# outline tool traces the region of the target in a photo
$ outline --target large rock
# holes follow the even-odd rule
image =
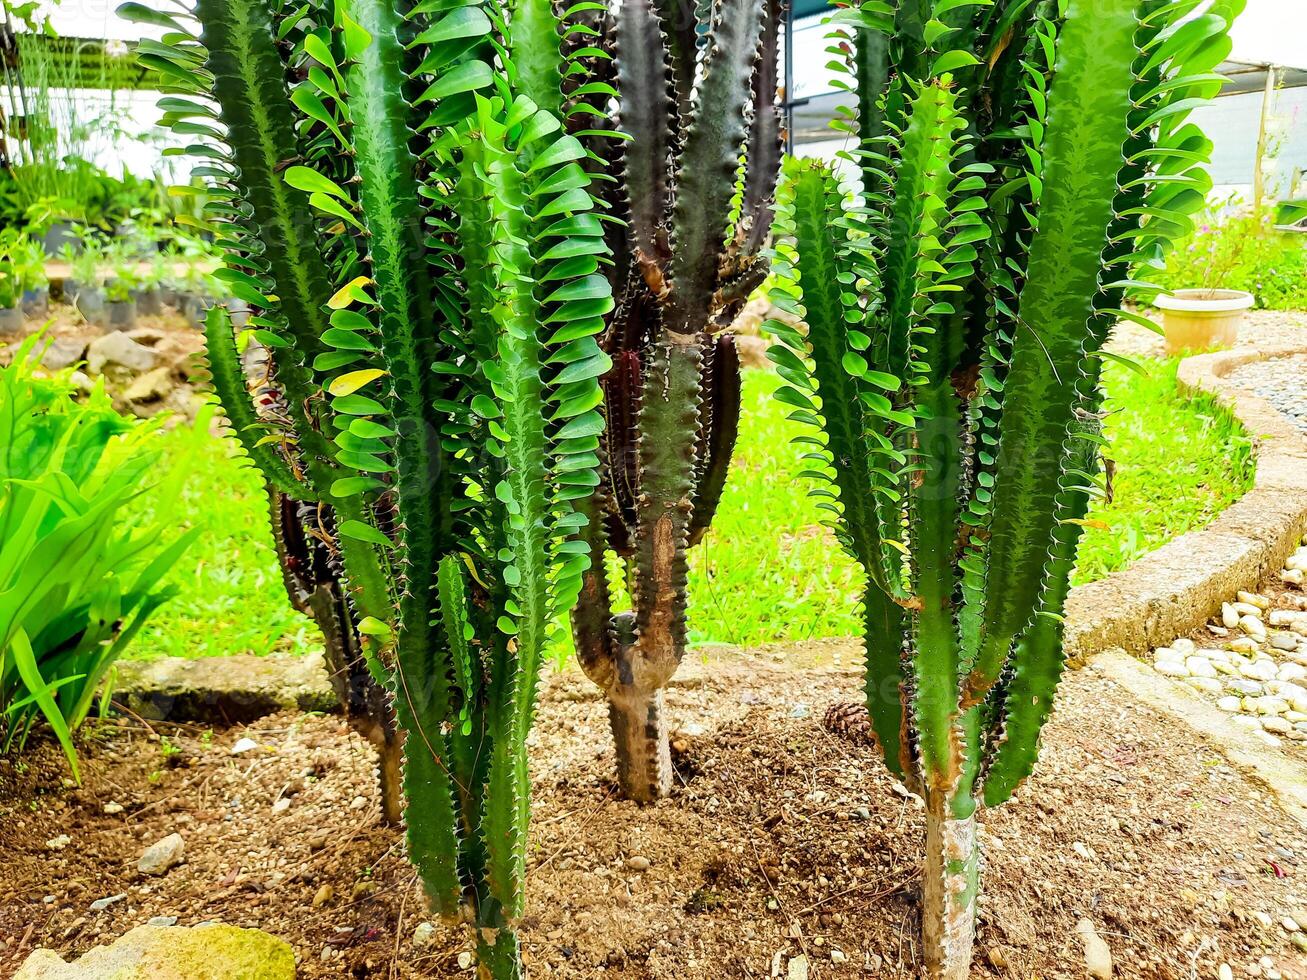
[[[157,354],[120,332],[111,332],[97,338],[90,343],[87,352],[88,369],[93,373],[101,373],[106,365],[115,364],[136,372],[148,371],[155,366]]]
[[[141,717],[154,720],[188,720],[221,724],[244,723],[281,710],[332,711],[339,707],[320,654],[304,656],[277,655],[261,657],[247,655],[193,659],[165,658],[149,661],[119,661],[113,699]]]
[[[38,948],[26,961],[13,980],[294,980],[296,973],[294,954],[289,943],[255,929],[244,929],[222,924],[209,924],[192,927],[165,927],[145,925],[135,928],[110,945],[93,948],[71,964],[52,951]]]
[[[160,401],[167,397],[175,387],[171,369],[167,367],[158,367],[139,376],[132,382],[123,394],[124,400],[130,403],[150,403]]]
[[[59,371],[69,367],[81,360],[86,349],[84,341],[73,338],[61,337],[56,337],[45,349],[41,356],[41,366],[50,371]]]

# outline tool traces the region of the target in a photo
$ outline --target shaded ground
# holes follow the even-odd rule
[[[584,681],[571,672],[551,680],[532,746],[537,792],[525,943],[535,977],[748,978],[783,976],[790,956],[807,955],[813,977],[918,977],[914,940],[920,811],[863,748],[826,733],[819,722],[829,700],[856,695],[852,650],[835,642],[808,645],[779,663],[779,648],[759,651],[758,658],[688,664],[690,685],[670,692],[686,780],[675,799],[645,810],[612,798],[605,712]],[[85,752],[86,787],[69,790],[56,755],[44,745],[25,769],[0,761],[0,860],[7,884],[0,899],[0,975],[8,976],[35,945],[79,953],[159,914],[190,924],[210,919],[264,928],[293,942],[305,977],[458,977],[462,938],[437,927],[432,944],[415,949],[413,935],[423,917],[419,892],[396,833],[379,825],[368,749],[334,717],[281,715],[240,731],[167,730],[166,742],[135,723],[106,726]],[[1085,670],[1070,676],[1038,776],[1009,807],[989,816],[978,976],[1060,978],[1085,976],[1075,922],[1087,915],[1113,950],[1119,978],[1209,978],[1227,961],[1238,976],[1264,955],[1285,978],[1307,978],[1307,961],[1279,921],[1288,914],[1307,918],[1307,834],[1207,745],[1180,745],[1167,719],[1135,705],[1113,684]],[[158,878],[140,878],[134,865],[143,847],[176,830],[187,840],[187,863]],[[264,747],[233,758],[229,747],[246,735]],[[87,910],[94,900],[123,893],[127,897],[99,913]],[[703,732],[690,723],[711,717],[719,727]],[[46,844],[62,832],[71,840],[57,851]]]

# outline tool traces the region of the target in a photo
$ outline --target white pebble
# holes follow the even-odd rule
[[[1180,678],[1188,677],[1189,673],[1185,665],[1180,663],[1163,661],[1155,664],[1154,669],[1159,673],[1165,676]]]
[[[1194,655],[1187,657],[1185,661],[1185,666],[1190,676],[1208,678],[1215,678],[1217,673],[1211,662],[1204,657]]]
[[[1187,657],[1193,655],[1196,651],[1196,646],[1192,640],[1182,637],[1172,642],[1171,648],[1182,657]]]
[[[1307,678],[1307,668],[1299,664],[1290,662],[1281,665],[1277,671],[1277,679],[1283,681],[1293,681]]]
[[[1230,603],[1222,603],[1221,615],[1222,623],[1225,627],[1232,629],[1238,626],[1240,617],[1238,613]]]
[[[1239,697],[1231,695],[1220,698],[1217,702],[1217,706],[1222,710],[1229,712],[1238,712],[1242,706],[1242,702]]]

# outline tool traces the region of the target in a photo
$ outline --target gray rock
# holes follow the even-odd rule
[[[167,927],[174,926],[178,920],[176,916],[155,916],[148,919],[146,925],[157,927]]]
[[[65,337],[57,337],[50,343],[41,356],[41,366],[50,371],[58,371],[66,369],[81,360],[86,349],[86,344],[82,341]]]
[[[282,710],[335,711],[339,705],[320,654],[304,656],[277,655],[260,657],[246,655],[195,659],[165,658],[148,661],[119,661],[114,701],[149,720],[185,720],[228,725],[248,722]]]
[[[287,942],[255,929],[245,929],[214,923],[191,927],[139,926],[107,946],[97,946],[69,964],[56,953],[45,948],[34,951],[15,976],[13,980],[294,980],[296,973],[294,952]]]
[[[185,841],[180,834],[173,833],[147,848],[139,858],[137,867],[141,873],[156,876],[161,875],[184,860]]]
[[[95,912],[103,910],[123,900],[127,897],[125,892],[93,901],[89,906],[89,910]]]
[[[101,373],[107,364],[115,364],[133,371],[142,372],[150,370],[155,366],[157,355],[120,332],[112,332],[97,338],[91,342],[87,350],[87,365],[90,373]]]
[[[436,927],[432,922],[424,921],[419,924],[414,931],[413,938],[413,945],[418,948],[422,948],[428,946],[434,941],[436,934]]]

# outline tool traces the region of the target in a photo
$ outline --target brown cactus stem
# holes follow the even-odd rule
[[[925,957],[923,977],[927,980],[969,980],[974,945],[976,901],[979,889],[979,850],[975,814],[959,819],[952,814],[949,798],[942,794],[928,792],[926,808],[926,853],[922,889],[922,929]]]
[[[615,744],[619,788],[623,797],[641,803],[648,803],[670,795],[674,783],[662,689],[644,690],[631,686],[609,692],[609,716]]]

